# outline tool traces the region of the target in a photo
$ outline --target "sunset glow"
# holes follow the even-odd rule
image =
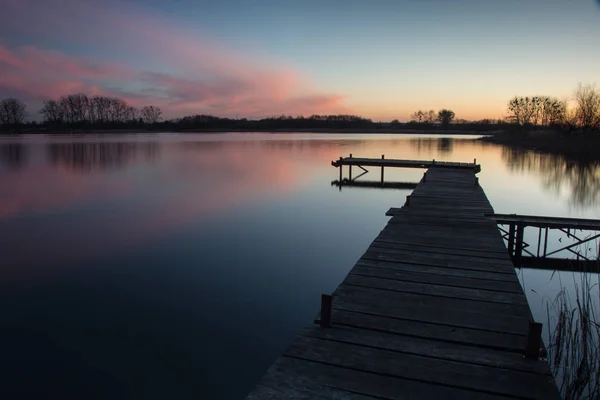
[[[158,1],[96,2],[81,0],[0,0],[3,15],[10,16],[0,27],[0,97],[16,96],[26,102],[34,119],[43,100],[76,93],[117,96],[137,107],[153,104],[163,108],[166,118],[203,113],[221,116],[252,118],[285,114],[294,115],[353,113],[377,120],[406,119],[417,109],[452,108],[460,119],[501,118],[510,96],[543,94],[561,97],[569,95],[576,83],[600,81],[598,42],[600,35],[600,7],[593,0],[505,2],[498,4],[468,0],[452,4],[435,0],[420,2],[378,2],[377,7],[350,1],[342,12],[333,4],[306,4],[283,7],[266,0],[253,5],[227,1],[220,5],[180,0],[176,12]]]

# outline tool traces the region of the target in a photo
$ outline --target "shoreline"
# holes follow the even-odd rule
[[[478,139],[477,140],[487,143],[500,145],[525,151],[533,151],[563,156],[568,160],[580,162],[595,162],[600,161],[600,134],[596,133],[576,135],[568,135],[551,131],[530,131],[532,132],[514,133],[501,133],[491,136],[485,136]]]
[[[60,131],[23,131],[19,133],[14,133],[0,132],[0,137],[11,137],[23,135],[76,135],[80,136],[87,135],[101,135],[144,134],[177,133],[179,134],[210,133],[214,134],[223,133],[270,133],[274,134],[281,133],[313,133],[352,134],[386,134],[409,135],[421,134],[426,135],[455,135],[478,136],[486,136],[498,134],[498,131],[482,131],[451,129],[363,129],[334,129],[325,128],[321,129],[282,129],[260,130],[224,129],[200,129],[163,131],[138,129],[108,129]]]

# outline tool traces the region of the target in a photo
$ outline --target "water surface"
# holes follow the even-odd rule
[[[598,166],[573,164],[559,157],[516,151],[467,138],[373,135],[232,133],[228,134],[169,134],[0,138],[0,353],[2,358],[0,391],[5,397],[19,393],[87,398],[242,398],[304,325],[310,324],[318,309],[320,294],[333,291],[389,219],[384,214],[391,207],[401,206],[410,191],[348,188],[340,190],[330,185],[339,175],[329,162],[342,156],[426,159],[481,162],[480,181],[496,212],[591,218],[600,218],[600,170]],[[575,274],[527,270],[518,270],[537,321],[547,318],[543,301],[553,297],[563,285],[574,285]],[[386,169],[386,181],[417,182],[424,171]],[[379,170],[374,168],[361,179],[379,180]]]

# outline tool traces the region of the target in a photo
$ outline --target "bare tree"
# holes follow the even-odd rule
[[[64,122],[64,114],[63,110],[58,101],[54,100],[45,100],[42,109],[38,112],[44,116],[44,121],[49,123],[56,124]]]
[[[448,125],[453,121],[455,117],[455,113],[452,111],[448,109],[443,109],[438,112],[437,119],[443,126],[447,126]]]
[[[162,112],[160,108],[155,106],[146,106],[141,109],[141,115],[145,122],[149,124],[154,124],[160,121],[162,118],[161,119]]]
[[[26,109],[26,105],[21,101],[15,98],[8,98],[0,101],[0,122],[5,125],[9,128],[13,128],[14,130],[19,131],[20,127],[27,115]]]
[[[437,115],[435,111],[433,110],[429,110],[426,115],[424,122],[430,124],[431,124],[435,123],[437,119]]]
[[[422,123],[425,118],[425,113],[421,110],[419,110],[411,114],[411,120],[418,123]]]
[[[578,124],[583,129],[588,130],[600,128],[600,91],[592,84],[584,85],[580,83],[576,89],[575,89],[573,97],[576,104],[576,109],[575,113]]]

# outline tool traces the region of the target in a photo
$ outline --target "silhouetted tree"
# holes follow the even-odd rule
[[[424,122],[428,124],[433,124],[435,123],[437,119],[437,115],[434,110],[429,110],[426,115]]]
[[[580,83],[574,92],[573,98],[574,98],[576,105],[576,109],[575,114],[578,125],[585,130],[598,129],[600,128],[600,91],[596,89],[595,85],[587,84],[589,85],[583,85]]]
[[[21,101],[15,98],[8,98],[0,101],[0,124],[5,126],[18,132],[20,129],[20,127],[27,115],[26,109],[26,105]]]
[[[146,106],[141,109],[141,116],[147,124],[154,124],[158,122],[162,119],[161,117],[162,113],[161,109],[158,107],[154,106],[150,105],[152,106]]]
[[[52,124],[62,124],[64,121],[64,113],[62,108],[58,101],[54,100],[45,100],[42,109],[38,112],[43,115],[44,122]]]
[[[534,125],[547,126],[558,123],[563,119],[565,106],[562,102],[555,98],[546,96],[536,96],[532,97],[516,97],[510,100],[508,104],[508,120],[519,125]]]
[[[443,109],[438,112],[437,120],[444,126],[448,125],[452,122],[455,117],[455,113],[452,111],[447,109]]]

